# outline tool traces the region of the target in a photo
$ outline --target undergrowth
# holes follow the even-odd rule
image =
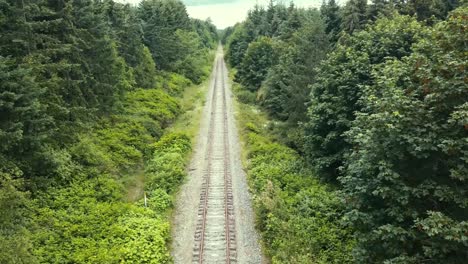
[[[169,74],[160,79],[160,87],[155,89],[138,89],[127,93],[124,103],[125,109],[123,113],[103,118],[98,124],[79,136],[78,142],[69,149],[56,157],[63,165],[64,182],[51,183],[46,192],[36,194],[34,200],[28,205],[35,220],[29,229],[32,243],[30,248],[39,263],[169,263],[173,260],[169,253],[170,231],[170,215],[175,195],[186,174],[185,169],[191,150],[194,127],[198,122],[183,126],[178,125],[181,118],[186,118],[188,109],[193,107],[190,115],[199,119],[199,113],[192,111],[200,107],[203,90],[203,85],[195,86],[181,75]],[[145,207],[143,192],[147,198]]]
[[[353,263],[353,258],[351,253],[354,243],[351,230],[342,223],[344,205],[333,188],[319,181],[306,166],[302,158],[292,149],[280,143],[274,141],[275,136],[270,134],[268,121],[263,113],[253,106],[239,103],[238,110],[238,119],[245,151],[244,160],[246,164],[249,185],[253,196],[253,202],[256,215],[256,225],[261,234],[264,246],[264,250],[274,263]],[[243,89],[235,83],[234,90]]]

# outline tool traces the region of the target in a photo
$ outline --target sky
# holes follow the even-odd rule
[[[257,2],[261,5],[266,5],[270,0],[181,0],[186,4],[188,13],[191,17],[204,20],[210,18],[217,27],[219,29],[223,29],[236,23],[242,21],[246,18],[248,10],[252,8]],[[302,7],[320,7],[322,0],[294,0],[295,4]],[[119,0],[122,2],[137,4],[141,0]],[[282,0],[283,3],[289,4],[290,0]]]

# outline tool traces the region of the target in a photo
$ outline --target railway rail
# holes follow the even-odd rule
[[[209,124],[208,141],[208,145],[205,158],[207,162],[203,177],[203,181],[198,210],[198,218],[195,233],[194,245],[192,259],[192,263],[237,263],[236,237],[234,207],[232,184],[230,148],[229,141],[229,128],[227,103],[226,95],[225,68],[222,61],[218,60],[216,64],[216,68],[214,85],[212,93],[212,109]]]

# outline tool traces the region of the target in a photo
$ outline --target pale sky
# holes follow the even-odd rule
[[[204,20],[210,18],[217,27],[219,29],[223,29],[236,23],[243,21],[246,17],[248,10],[252,8],[257,2],[261,5],[267,5],[270,0],[181,0],[186,4],[188,13],[191,17]],[[322,0],[294,0],[295,4],[302,7],[320,7]],[[122,2],[137,4],[141,0],[119,0]],[[290,0],[282,0],[285,4],[289,4]]]

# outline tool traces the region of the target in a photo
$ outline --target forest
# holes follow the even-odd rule
[[[333,0],[325,0],[320,9],[305,9],[272,1],[266,6],[256,6],[250,10],[245,21],[225,30],[221,38],[226,47],[227,59],[232,68],[232,74],[237,84],[234,90],[241,104],[239,121],[246,146],[247,171],[254,198],[258,229],[261,233],[267,255],[276,263],[465,263],[468,256],[468,125],[467,46],[468,8],[464,1],[449,1],[351,0],[342,5]]]
[[[143,1],[137,6],[126,5],[110,0],[22,0],[0,0],[0,258],[0,263],[166,263],[170,261],[169,248],[169,215],[173,193],[185,174],[185,160],[191,146],[190,138],[183,132],[166,133],[165,129],[182,113],[181,96],[185,88],[200,84],[210,73],[214,47],[218,44],[216,27],[210,22],[189,18],[184,4],[177,0]],[[142,193],[131,193],[141,176],[145,174],[144,189],[147,193],[149,208],[143,208]]]
[[[187,167],[192,149],[196,118],[184,116],[201,96],[200,88],[209,78],[219,41],[223,44],[237,102],[237,119],[243,148],[243,159],[254,207],[256,228],[260,234],[264,253],[271,263],[399,263],[463,264],[468,257],[468,90],[466,69],[468,61],[468,5],[465,0],[325,0],[319,9],[305,8],[273,0],[249,10],[246,20],[220,31],[212,22],[189,17],[184,3],[178,0],[143,0],[136,6],[111,0],[0,0],[0,263],[171,263],[171,219],[175,197],[187,174]],[[185,123],[176,125],[179,118],[188,118]]]

